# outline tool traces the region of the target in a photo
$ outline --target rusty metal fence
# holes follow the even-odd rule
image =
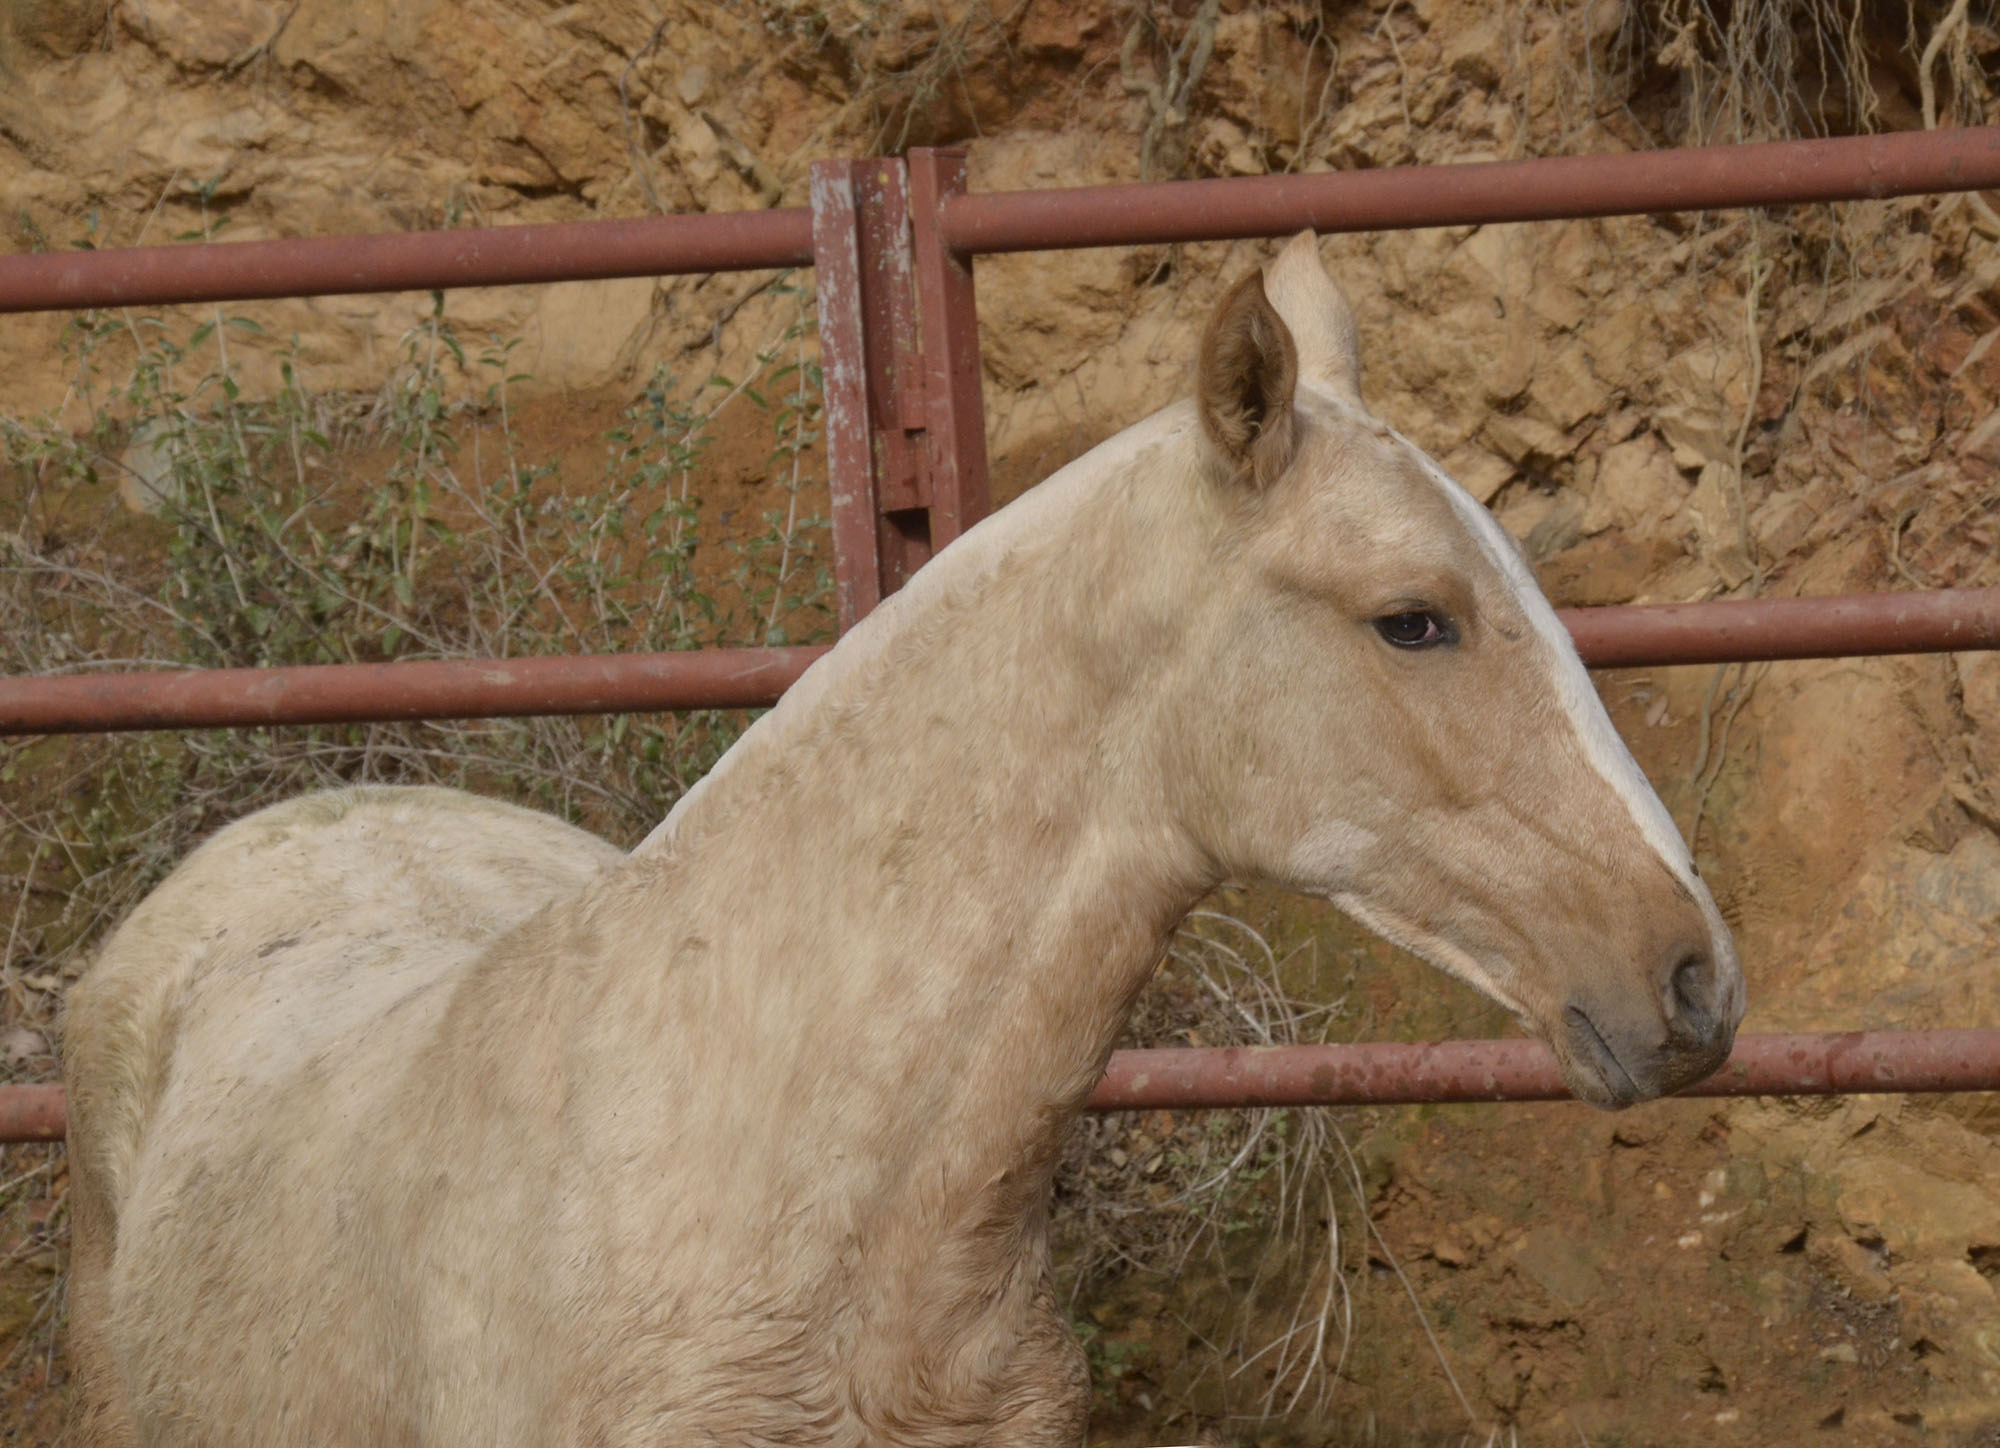
[[[816,268],[838,620],[845,630],[988,510],[987,471],[972,257],[1004,252],[1507,222],[1826,202],[2000,187],[2000,126],[1958,130],[1486,164],[969,194],[963,152],[920,148],[907,157],[814,163],[808,206],[744,213],[0,257],[0,312],[75,310],[799,267]],[[773,703],[823,649],[794,648],[0,679],[0,735],[764,706]],[[1096,1110],[1561,1099],[1566,1093],[1546,1048],[1528,1040],[1118,1052],[1091,1103]],[[2000,648],[2000,588],[1571,610],[1562,615],[1588,665],[1618,667]],[[1716,1095],[2000,1090],[2000,1029],[1743,1037],[1721,1073],[1686,1094]],[[65,1121],[60,1086],[0,1087],[0,1141],[60,1139]]]

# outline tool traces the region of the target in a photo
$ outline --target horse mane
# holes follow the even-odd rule
[[[1197,439],[1199,429],[1192,402],[1184,398],[1113,434],[962,534],[844,635],[831,651],[814,662],[769,711],[754,722],[680,798],[631,853],[637,858],[670,850],[699,812],[713,784],[786,747],[818,711],[878,669],[897,644],[934,612],[978,591],[1004,561],[1039,540],[1061,535],[1065,522],[1103,488],[1118,481],[1143,452]]]

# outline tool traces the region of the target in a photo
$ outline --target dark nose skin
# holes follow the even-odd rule
[[[1717,967],[1706,942],[1679,946],[1669,952],[1663,976],[1662,1002],[1669,1038],[1698,1049],[1711,1045],[1723,1023],[1723,1002]]]
[[[1733,1044],[1737,1012],[1732,995],[1707,942],[1682,939],[1660,953],[1654,973],[1653,1006],[1648,1008],[1645,994],[1573,997],[1563,1016],[1572,1056],[1591,1065],[1609,1101],[1600,1104],[1622,1105],[1667,1094],[1708,1076],[1725,1061]]]

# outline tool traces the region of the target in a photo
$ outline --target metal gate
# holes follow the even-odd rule
[[[1507,222],[1838,201],[2000,187],[2000,126],[1957,130],[1499,163],[969,194],[962,151],[919,148],[906,157],[814,163],[808,207],[566,224],[0,257],[0,313],[228,301],[815,266],[839,623],[846,629],[987,511],[987,471],[972,257],[1004,252]],[[0,734],[27,734],[768,706],[824,649],[790,648],[170,672],[0,680]],[[1091,1103],[1097,1109],[1560,1099],[1567,1095],[1545,1047],[1514,1040],[1119,1052]],[[2000,648],[2000,588],[1571,610],[1561,614],[1589,666],[1624,667]],[[2000,1029],[1745,1036],[1722,1071],[1687,1095],[2000,1090]],[[0,1140],[51,1140],[64,1134],[60,1086],[0,1087]]]

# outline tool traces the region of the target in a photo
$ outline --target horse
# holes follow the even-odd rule
[[[1610,723],[1563,628],[1506,532],[1419,449],[1363,405],[1354,320],[1308,232],[1226,292],[1198,344],[1193,395],[1114,436],[957,540],[814,665],[630,855],[551,817],[439,788],[356,788],[279,803],[218,831],[136,908],[74,991],[65,1028],[74,1234],[71,1335],[85,1445],[593,1448],[680,1444],[1045,1448],[1083,1440],[1088,1370],[1051,1290],[1047,1214],[1058,1151],[1177,922],[1220,881],[1260,879],[1316,896],[1501,1003],[1550,1046],[1576,1096],[1617,1108],[1689,1085],[1726,1059],[1744,1000],[1732,937],[1671,820]]]

